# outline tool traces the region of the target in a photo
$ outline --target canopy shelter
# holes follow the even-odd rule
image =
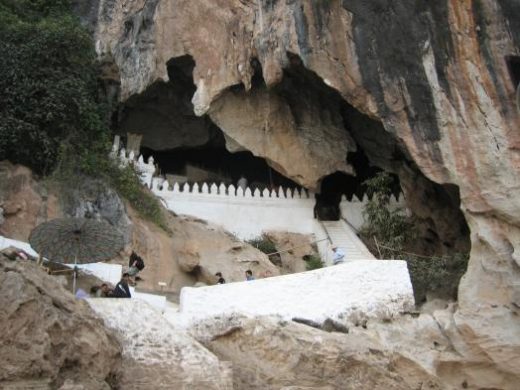
[[[40,224],[30,234],[29,241],[31,245],[40,255],[52,261],[63,263],[74,263],[73,293],[76,291],[77,264],[93,263],[110,259],[116,256],[125,244],[122,234],[112,226],[105,222],[82,218],[62,218]]]

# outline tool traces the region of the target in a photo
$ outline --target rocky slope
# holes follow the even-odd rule
[[[112,71],[105,76],[119,83],[121,101],[147,90],[151,85],[169,80],[168,65],[185,55],[193,58],[194,112],[199,115],[208,114],[233,143],[264,157],[273,167],[309,188],[317,188],[322,177],[337,170],[349,172],[344,153],[360,147],[373,163],[397,173],[407,185],[405,195],[415,197],[414,179],[418,174],[440,185],[452,185],[460,191],[460,206],[471,231],[471,260],[459,289],[459,309],[442,324],[449,329],[458,353],[475,366],[480,365],[490,372],[487,387],[502,387],[500,379],[520,373],[520,318],[515,314],[520,302],[520,262],[518,254],[520,243],[519,115],[515,102],[515,89],[520,77],[508,58],[520,55],[520,4],[504,0],[480,1],[352,1],[273,0],[265,1],[233,0],[136,0],[90,1],[90,18],[98,52]],[[310,89],[311,98],[301,89],[302,84]],[[449,212],[440,226],[449,226]],[[461,218],[453,207],[454,220]],[[468,386],[481,386],[477,380]],[[341,116],[346,128],[338,124]],[[239,120],[235,115],[248,115]]]

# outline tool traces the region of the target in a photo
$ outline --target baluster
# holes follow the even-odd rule
[[[260,198],[260,190],[257,188],[256,188],[253,193],[253,197],[256,198]]]
[[[198,183],[194,183],[193,187],[192,188],[192,193],[198,194],[199,192],[199,185]]]
[[[265,188],[262,193],[262,197],[264,198],[268,198],[270,197],[270,193],[268,189],[266,188]]]
[[[221,183],[218,189],[219,195],[224,196],[226,195],[226,185],[225,187],[224,183]]]
[[[229,184],[228,191],[228,196],[229,196],[233,197],[238,195],[237,194],[235,186],[232,183],[230,186]]]
[[[179,193],[180,191],[180,187],[178,182],[175,182],[173,186],[173,193]]]
[[[209,192],[209,188],[207,183],[203,183],[201,191],[204,194],[208,194]]]
[[[169,190],[169,183],[166,179],[162,184],[162,192],[165,192]]]

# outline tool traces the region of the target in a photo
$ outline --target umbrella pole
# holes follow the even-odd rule
[[[74,266],[73,281],[73,294],[77,293],[76,292],[76,288],[77,270],[77,256],[75,256]]]

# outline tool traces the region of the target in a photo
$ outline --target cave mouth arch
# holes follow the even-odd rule
[[[317,208],[322,204],[336,208],[342,196],[362,198],[364,194],[363,182],[383,169],[395,175],[401,188],[395,190],[397,195],[402,191],[408,207],[421,222],[421,245],[417,250],[427,255],[469,250],[469,230],[460,208],[460,197],[455,189],[432,182],[425,177],[409,157],[406,149],[380,123],[357,110],[315,73],[307,69],[298,56],[289,54],[289,62],[280,83],[267,89],[270,94],[274,94],[286,104],[297,125],[297,136],[311,129],[311,137],[304,142],[314,142],[319,153],[320,141],[325,136],[319,133],[314,141],[312,131],[321,131],[333,129],[349,140],[349,150],[341,157],[353,172],[344,172],[333,170],[321,177]],[[196,89],[192,74],[195,64],[192,57],[184,56],[170,59],[167,64],[170,81],[153,84],[144,92],[129,99],[122,105],[118,129],[119,135],[134,131],[143,133],[143,156],[153,155],[164,174],[186,176],[186,180],[203,180],[235,184],[241,174],[249,176],[250,182],[255,188],[298,187],[279,167],[278,163],[251,151],[247,144],[239,143],[230,148],[228,135],[208,116],[195,116],[191,100]],[[222,93],[256,94],[259,90],[267,90],[261,74],[261,66],[257,63],[255,72],[256,78],[250,91],[246,91],[243,85],[232,86]],[[338,219],[337,211],[321,219]],[[187,168],[201,175],[188,178]]]

